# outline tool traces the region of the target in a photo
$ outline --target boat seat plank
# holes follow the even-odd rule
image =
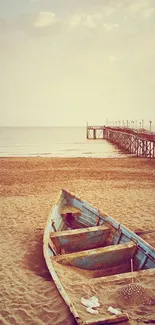
[[[111,267],[115,267],[124,263],[129,262],[129,264],[131,260],[136,252],[137,246],[134,242],[127,242],[129,243],[114,245],[110,246],[101,248],[93,249],[80,252],[56,256],[54,258],[55,261],[64,265],[67,265],[76,267],[81,269],[92,270],[96,270],[107,269]]]
[[[97,226],[95,227],[90,227],[86,228],[69,230],[53,232],[50,234],[50,238],[59,251],[62,249],[67,253],[71,252],[75,252],[101,247],[105,246],[110,230],[108,227],[102,226]]]
[[[123,314],[118,315],[114,315],[102,318],[100,317],[99,316],[97,320],[92,319],[84,321],[83,324],[84,325],[96,325],[114,323],[126,321],[130,320],[129,319],[128,315],[123,313]]]

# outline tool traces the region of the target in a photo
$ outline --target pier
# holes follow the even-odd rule
[[[99,140],[104,139],[108,141],[114,145],[119,149],[121,149],[124,153],[131,154],[138,157],[142,157],[155,158],[155,132],[152,132],[142,128],[141,129],[125,127],[118,126],[89,126],[87,125],[86,135],[87,139],[95,140]]]

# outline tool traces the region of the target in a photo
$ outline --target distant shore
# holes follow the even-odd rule
[[[1,247],[0,256],[2,286],[0,294],[2,299],[0,320],[2,324],[11,324],[20,325],[25,323],[29,325],[43,324],[64,325],[73,325],[74,321],[65,304],[57,291],[47,270],[42,253],[42,237],[45,224],[50,210],[59,196],[61,188],[65,188],[73,192],[78,196],[94,205],[107,214],[112,216],[129,228],[135,231],[147,231],[153,229],[155,222],[155,159],[119,158],[110,159],[106,158],[44,158],[40,157],[34,158],[4,158],[0,157],[0,209],[1,213],[0,228]],[[155,247],[154,233],[147,233],[142,237]]]

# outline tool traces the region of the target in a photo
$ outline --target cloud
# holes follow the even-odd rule
[[[56,14],[52,12],[40,12],[33,24],[35,28],[41,28],[51,26],[57,23],[57,21]]]
[[[136,12],[144,11],[144,10],[149,8],[151,4],[152,3],[148,0],[135,0],[137,1],[133,0],[135,1],[130,1],[130,3],[128,3],[126,7],[127,7],[127,10],[133,13],[138,13]]]
[[[86,26],[90,28],[96,28],[97,26],[97,20],[98,20],[102,19],[102,15],[100,13],[92,14],[94,15],[83,13],[81,15],[77,15],[73,16],[70,20],[70,25],[73,26],[82,26],[80,25]]]
[[[96,25],[91,15],[88,15],[86,18],[85,22],[84,20],[84,25],[90,28],[96,28]]]
[[[109,58],[110,62],[114,62],[115,60],[115,56],[113,55],[112,54]]]
[[[71,26],[75,26],[80,25],[82,21],[82,17],[80,16],[75,16],[71,18],[70,23]]]
[[[3,42],[0,45],[0,47],[7,48],[13,48],[15,42],[23,44],[28,39],[56,36],[62,32],[63,21],[56,16],[53,12],[35,12],[30,13],[25,13],[15,17],[10,18],[6,18],[0,19],[0,43]]]
[[[115,6],[107,5],[104,9],[104,13],[108,16],[109,16],[114,13],[115,9],[116,9]]]
[[[155,8],[148,8],[148,9],[142,12],[142,17],[147,19],[151,18],[152,15],[155,14]]]
[[[112,1],[106,0],[85,0],[85,1],[89,7],[90,8],[96,5],[96,7],[100,8],[101,12],[106,16],[109,17],[112,15],[118,14],[122,14],[126,16],[131,15],[134,17],[139,14],[143,19],[147,19],[151,18],[155,11],[155,4],[154,0],[110,0]]]
[[[151,18],[152,15],[155,11],[155,7],[153,6],[153,2],[150,0],[133,0],[129,2],[131,3],[124,4],[126,5],[124,6],[128,12],[132,14],[135,17],[137,14],[141,16],[141,18],[147,19]]]
[[[111,23],[104,23],[104,28],[109,32],[113,30],[117,30],[120,26],[119,24]]]

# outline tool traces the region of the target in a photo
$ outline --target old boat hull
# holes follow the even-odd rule
[[[107,216],[86,202],[81,200],[65,190],[62,190],[58,201],[52,210],[47,221],[44,233],[44,255],[48,269],[59,291],[75,318],[78,324],[100,324],[117,322],[129,319],[127,314],[115,315],[105,315],[101,317],[98,315],[82,315],[78,306],[82,303],[79,301],[75,303],[69,293],[68,286],[64,281],[63,272],[67,274],[73,273],[75,283],[80,283],[78,279],[78,273],[85,277],[85,281],[101,281],[103,284],[106,279],[115,281],[119,281],[120,277],[127,278],[131,278],[131,261],[133,266],[132,278],[138,276],[146,274],[155,275],[155,252],[154,248],[144,241],[144,240],[109,216]]]

